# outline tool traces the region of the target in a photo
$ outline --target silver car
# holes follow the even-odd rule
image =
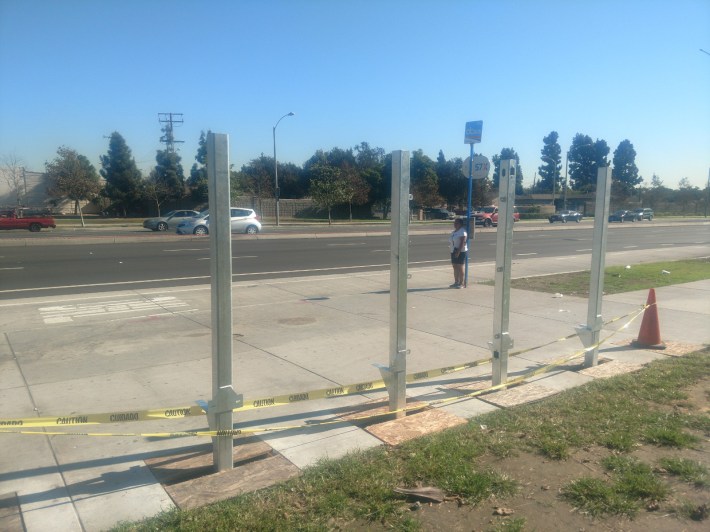
[[[155,231],[167,231],[171,226],[174,227],[183,220],[197,216],[201,213],[197,211],[191,210],[173,210],[160,217],[146,219],[143,223],[143,227]]]
[[[260,231],[262,226],[257,215],[254,210],[243,208],[231,208],[230,212],[231,232],[251,234],[256,234]],[[179,223],[176,230],[177,234],[183,234],[206,235],[209,233],[209,212],[206,210],[193,218],[185,220]]]

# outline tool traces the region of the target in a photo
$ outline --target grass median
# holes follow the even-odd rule
[[[692,282],[710,278],[710,257],[696,259],[606,267],[604,281],[604,294],[612,294]],[[581,297],[588,297],[589,291],[590,275],[589,271],[567,273],[514,279],[510,282],[512,287],[520,289],[553,293],[559,293]]]

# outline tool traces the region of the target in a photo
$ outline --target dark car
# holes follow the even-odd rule
[[[609,215],[608,220],[610,222],[619,222],[630,221],[634,222],[641,219],[636,212],[627,210],[619,210]]]
[[[639,220],[643,220],[645,219],[650,220],[648,221],[653,220],[654,217],[654,213],[652,209],[648,208],[639,208],[635,210],[635,212]]]
[[[566,223],[569,221],[574,221],[578,223],[582,220],[583,217],[582,214],[576,211],[564,210],[557,213],[551,215],[548,219],[550,223],[559,222]]]
[[[424,212],[426,219],[432,219],[449,220],[455,218],[454,213],[447,210],[443,208],[427,208]]]

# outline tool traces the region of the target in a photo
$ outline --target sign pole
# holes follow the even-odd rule
[[[472,251],[472,244],[473,242],[471,230],[472,193],[473,171],[474,147],[473,149],[474,144],[470,143],[470,157],[468,179],[467,218],[466,228],[467,236],[471,245],[468,246],[468,252],[465,258],[465,269],[464,286],[468,287],[469,265],[469,257]],[[475,221],[474,226],[475,228]]]
[[[465,123],[465,133],[464,144],[470,144],[470,155],[467,175],[464,167],[464,174],[468,176],[467,220],[466,223],[466,230],[468,241],[472,243],[472,231],[475,231],[475,219],[473,230],[471,226],[472,198],[472,183],[474,176],[474,143],[481,142],[482,134],[482,121],[474,121]],[[469,245],[465,260],[465,267],[464,286],[468,287],[469,267],[469,257],[472,251],[472,245]]]

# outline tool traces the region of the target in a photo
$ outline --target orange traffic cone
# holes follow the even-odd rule
[[[645,310],[637,340],[633,341],[632,345],[638,347],[656,349],[665,349],[666,347],[661,339],[659,322],[657,305],[656,304],[655,289],[651,288],[646,303],[647,308]]]

